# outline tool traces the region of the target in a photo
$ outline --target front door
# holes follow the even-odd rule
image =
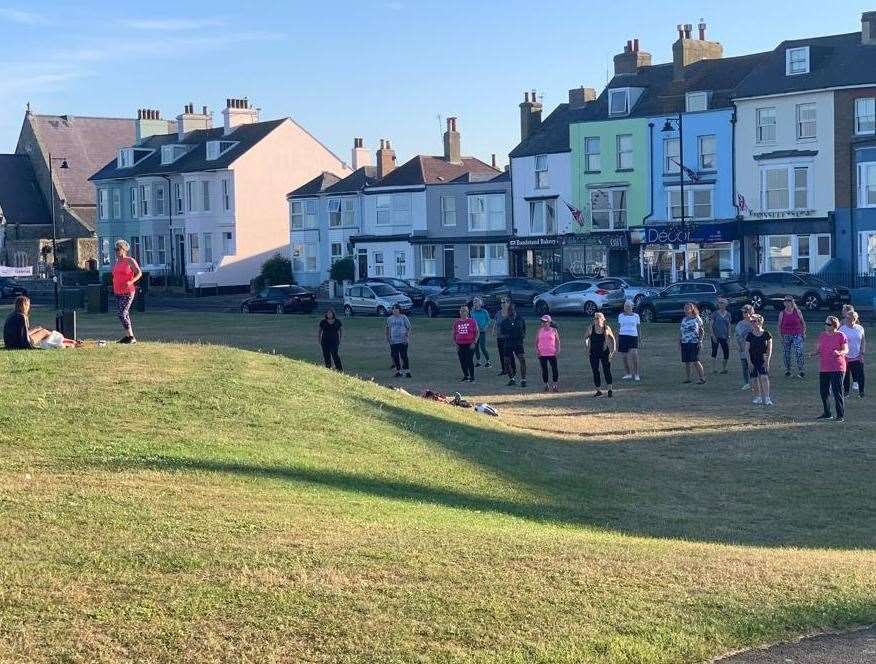
[[[686,257],[686,251],[682,249],[674,252],[674,270],[673,281],[682,281],[687,279],[689,275],[686,274],[686,268],[687,264]]]
[[[357,279],[362,280],[367,279],[368,275],[367,249],[359,249],[357,257],[358,268],[358,272]]]
[[[448,278],[455,278],[455,255],[454,246],[448,245],[443,247],[444,259],[444,276]]]
[[[186,252],[185,235],[181,233],[175,234],[176,252],[174,270],[176,274],[181,276],[185,274]]]

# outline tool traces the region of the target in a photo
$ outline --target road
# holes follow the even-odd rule
[[[715,664],[874,664],[876,660],[876,626],[846,634],[829,634],[805,639],[791,643],[778,645],[763,649],[752,650],[728,658],[717,660]]]

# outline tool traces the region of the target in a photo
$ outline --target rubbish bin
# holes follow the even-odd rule
[[[77,339],[77,318],[75,310],[68,310],[66,309],[56,314],[56,323],[55,328],[65,337],[69,339]]]
[[[74,310],[84,308],[84,301],[85,297],[84,290],[80,288],[61,288],[59,295],[61,309],[66,310]]]
[[[146,311],[146,306],[145,293],[143,289],[139,288],[134,299],[134,310],[141,313]]]
[[[107,289],[100,284],[89,284],[86,288],[86,300],[88,313],[108,313],[108,294]]]

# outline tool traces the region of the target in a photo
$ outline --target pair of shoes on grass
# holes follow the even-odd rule
[[[131,335],[126,335],[119,339],[117,343],[122,344],[134,344],[138,342],[135,337]]]

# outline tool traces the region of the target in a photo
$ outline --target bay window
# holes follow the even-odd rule
[[[117,219],[121,219],[121,190],[117,188],[112,190],[112,214],[113,218]]]
[[[493,231],[505,229],[505,194],[485,194],[483,195],[468,195],[469,231]]]
[[[867,162],[858,164],[858,207],[876,207],[876,162]]]
[[[627,225],[627,188],[613,188],[611,189],[595,189],[590,191],[590,205],[591,219],[593,230],[610,230],[625,229]]]
[[[506,249],[505,245],[501,244],[473,244],[469,246],[469,276],[500,276],[507,275],[507,269],[508,267]]]
[[[549,187],[549,182],[548,159],[547,155],[540,155],[535,157],[535,189],[544,189]]]
[[[154,197],[155,195],[154,204],[154,214],[158,216],[163,216],[165,212],[165,191],[164,187],[157,185],[155,188]]]
[[[860,98],[855,100],[855,133],[859,135],[873,134],[876,133],[876,98],[871,97],[867,98]]]
[[[174,185],[175,199],[175,206],[177,214],[182,214],[184,210],[184,203],[182,189],[182,185],[178,183]]]
[[[556,235],[557,231],[555,201],[544,199],[546,200],[530,201],[530,230],[532,235]]]
[[[100,220],[107,220],[109,217],[109,189],[100,189],[98,199],[98,215]]]
[[[292,268],[294,272],[314,272],[318,271],[318,243],[307,242],[309,243],[297,243],[292,246]]]
[[[713,190],[709,187],[685,187],[684,195],[685,201],[684,213],[685,219],[702,220],[713,219]],[[681,188],[670,188],[668,192],[669,213],[668,218],[673,221],[681,218]]]
[[[166,242],[166,237],[163,235],[157,235],[155,239],[157,262],[158,265],[167,265]]]
[[[341,217],[343,226],[353,226],[355,223],[355,207],[356,199],[351,197],[341,198]]]
[[[150,212],[151,186],[149,185],[140,185],[139,189],[140,209],[140,215],[144,217],[149,216]]]
[[[599,137],[586,137],[584,140],[584,170],[588,172],[597,172],[601,171],[601,156],[600,151],[601,149]]]
[[[143,238],[143,244],[144,264],[149,265],[153,265],[154,263],[153,236],[149,235],[145,235]]]
[[[422,267],[421,271],[423,276],[437,276],[437,254],[436,245],[421,245],[421,251]]]
[[[783,211],[791,209],[809,209],[809,168],[805,166],[784,165],[780,166],[764,167],[761,173],[761,206],[766,211]]]
[[[403,279],[407,277],[407,267],[406,263],[407,253],[404,251],[395,251],[395,277]]]
[[[374,261],[374,276],[384,276],[384,255],[382,251],[377,251],[373,253]]]
[[[814,234],[810,235],[779,235],[765,236],[761,238],[762,254],[762,270],[767,271],[796,271],[808,273],[814,273],[821,269],[831,257],[831,236],[827,234]]]
[[[198,233],[189,233],[189,259],[191,264],[197,264],[201,262],[200,242]]]

